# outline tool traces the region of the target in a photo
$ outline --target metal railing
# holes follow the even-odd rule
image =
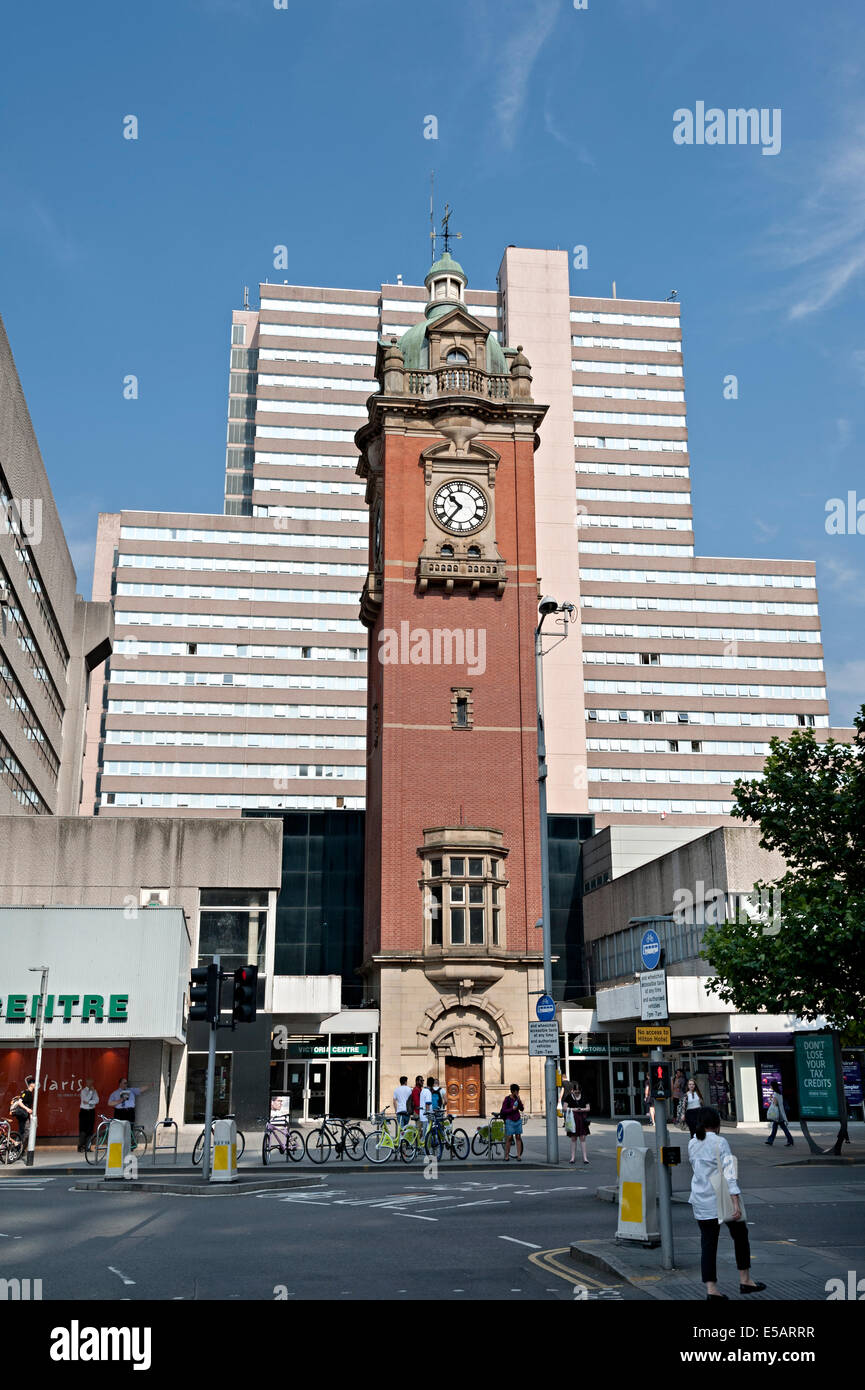
[[[433,371],[410,371],[406,373],[407,391],[410,395],[428,397],[451,394],[466,394],[480,396],[490,399],[511,399],[511,376],[490,374],[470,368],[443,367]]]

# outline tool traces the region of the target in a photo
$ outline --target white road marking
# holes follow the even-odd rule
[[[135,1281],[129,1278],[116,1268],[108,1266],[109,1271],[117,1275],[123,1281],[124,1285],[134,1285]]]
[[[456,1204],[460,1208],[474,1207],[480,1205],[487,1205],[510,1204],[507,1199],[501,1199],[497,1200],[489,1199],[483,1199],[478,1201]]]
[[[418,1215],[414,1213],[402,1212],[394,1210],[392,1213],[410,1219],[417,1219],[436,1222],[438,1218],[435,1218]]]
[[[538,1244],[522,1240],[505,1235],[503,1235],[498,1238],[514,1243],[515,1243],[535,1249],[540,1249],[543,1247]]]

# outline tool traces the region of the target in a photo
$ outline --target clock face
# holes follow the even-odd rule
[[[456,480],[447,483],[438,489],[433,499],[432,510],[440,526],[456,535],[468,534],[478,529],[487,519],[489,504],[483,491],[474,483],[463,480]]]

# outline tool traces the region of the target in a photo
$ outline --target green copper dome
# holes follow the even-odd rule
[[[467,284],[467,277],[463,269],[453,258],[447,250],[431,267],[423,283],[428,286],[431,280],[445,275],[449,275],[461,279],[464,285]]]

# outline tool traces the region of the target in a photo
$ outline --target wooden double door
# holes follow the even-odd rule
[[[467,1058],[455,1058],[447,1057],[445,1064],[445,1080],[448,1110],[451,1114],[468,1117],[473,1117],[482,1115],[482,1061],[481,1057]]]

